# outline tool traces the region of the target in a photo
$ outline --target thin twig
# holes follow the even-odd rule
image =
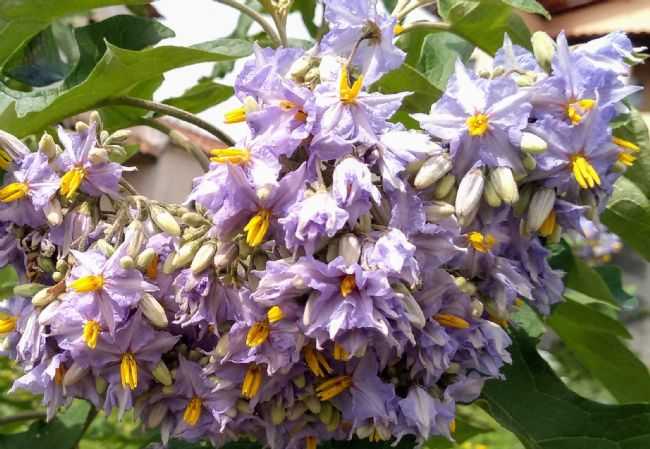
[[[120,96],[107,99],[101,104],[106,105],[119,105],[128,106],[153,111],[179,119],[192,124],[210,133],[228,146],[234,145],[234,140],[224,132],[210,123],[193,114],[176,107],[165,104],[133,97],[125,96]]]
[[[418,1],[409,5],[408,5],[401,10],[399,12],[396,16],[398,20],[402,19],[403,18],[411,12],[419,8],[431,5],[437,2],[435,1],[437,0],[432,0],[428,1]]]
[[[195,144],[181,132],[173,129],[159,121],[151,119],[143,119],[141,122],[142,124],[153,128],[168,135],[172,143],[182,148],[191,154],[197,161],[206,173],[209,169],[210,161],[202,148]]]
[[[450,31],[451,27],[448,23],[442,22],[418,21],[405,25],[398,35],[400,36],[409,32],[420,30],[428,30],[432,32],[443,31]]]
[[[242,3],[240,3],[234,0],[216,0],[218,2],[238,10],[242,13],[248,16],[258,23],[269,36],[275,45],[276,46],[281,46],[282,42],[281,38],[268,21],[259,13],[252,8]]]
[[[13,415],[4,417],[0,417],[0,426],[3,425],[12,424],[18,422],[24,421],[46,419],[46,414],[42,412],[26,412],[24,413],[20,413]]]

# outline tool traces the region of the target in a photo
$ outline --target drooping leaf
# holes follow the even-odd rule
[[[531,13],[538,14],[543,16],[548,19],[552,18],[551,17],[548,11],[538,1],[534,0],[501,0],[505,3],[508,4],[517,9]]]
[[[625,310],[632,310],[638,308],[638,299],[626,290],[623,284],[622,271],[620,267],[613,265],[603,265],[595,267],[595,269],[607,285],[612,294],[615,298],[620,306]]]
[[[0,267],[0,300],[4,299],[12,295],[13,290],[14,286],[18,284],[18,277],[16,272],[13,267],[9,265],[10,266]]]
[[[20,433],[0,435],[0,449],[14,449],[18,448],[41,449],[75,449],[83,434],[85,424],[90,412],[91,407],[88,402],[77,400],[63,413],[59,413],[55,419],[48,423],[41,421],[37,421],[32,424],[27,431]]]
[[[216,83],[208,79],[203,79],[186,91],[180,96],[167,99],[164,103],[180,108],[192,113],[199,113],[226,100],[232,96],[234,92],[234,87]]]
[[[535,340],[525,335],[523,331],[515,329],[512,333],[513,341],[511,348],[513,363],[504,369],[505,381],[493,380],[488,382],[482,393],[482,397],[489,412],[500,424],[517,435],[527,449],[638,449],[650,446],[650,404],[628,405],[604,405],[582,398],[567,388],[535,350]]]
[[[154,116],[152,112],[136,108],[121,106],[106,106],[98,109],[101,115],[105,129],[112,131],[136,125],[144,118],[150,116]],[[154,94],[163,82],[164,78],[161,74],[160,76],[141,82],[124,94],[129,96],[148,100],[152,99]]]
[[[136,5],[149,3],[150,0],[59,0],[55,1],[47,0],[32,0],[28,1],[0,1],[0,34],[2,38],[0,42],[0,67],[4,65],[13,54],[18,51],[33,37],[55,20],[61,17],[90,9],[121,4]]]
[[[432,85],[442,92],[446,89],[447,82],[454,70],[455,62],[459,59],[464,62],[468,60],[474,49],[474,45],[462,38],[452,33],[446,32],[440,32],[427,35],[422,45],[420,57],[416,67],[422,72]]]
[[[137,51],[127,50],[108,44],[105,53],[87,78],[73,88],[46,95],[38,92],[26,94],[22,92],[6,91],[0,94],[0,128],[19,136],[23,136],[37,131],[50,124],[69,116],[95,107],[104,100],[113,96],[124,94],[141,82],[158,77],[168,70],[196,63],[237,59],[248,55],[252,52],[251,44],[245,41],[230,39],[220,39],[189,47],[164,46]]]

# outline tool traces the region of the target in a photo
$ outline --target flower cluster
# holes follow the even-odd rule
[[[1,162],[7,171],[0,193],[0,265],[13,264],[23,281],[11,299],[0,303],[0,332],[5,338],[4,352],[26,370],[13,387],[42,395],[50,416],[76,396],[106,411],[133,409],[147,428],[160,428],[163,438],[209,439],[215,444],[251,437],[273,448],[316,447],[319,441],[359,438],[375,442],[410,437],[421,443],[435,434],[453,438],[456,405],[477,399],[486,380],[501,377],[501,368],[510,361],[507,327],[510,315],[524,300],[544,315],[562,298],[562,276],[547,263],[546,242],[557,240],[563,230],[590,233],[618,175],[634,160],[635,144],[612,137],[609,122],[626,107],[620,101],[634,90],[623,82],[633,50],[626,36],[616,33],[572,49],[561,34],[555,42],[537,38],[534,54],[505,40],[489,73],[475,74],[458,61],[447,89],[428,114],[414,114],[423,131],[410,130],[390,120],[410,92],[386,95],[369,87],[384,74],[401,66],[405,55],[394,44],[395,20],[375,10],[375,1],[326,0],[324,9],[330,32],[312,50],[258,48],[238,76],[234,89],[243,106],[225,115],[227,123],[246,122],[251,134],[234,147],[212,150],[210,172],[196,179],[185,205],[163,204],[137,195],[122,178],[123,166],[110,161],[125,133],[108,134],[97,118],[73,132],[60,130],[57,143],[46,134],[33,154],[16,138],[0,132]]]

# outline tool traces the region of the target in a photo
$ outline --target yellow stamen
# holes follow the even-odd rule
[[[467,237],[470,244],[475,250],[480,252],[485,253],[489,252],[496,243],[496,240],[493,234],[490,233],[486,234],[480,232],[474,231],[469,233]]]
[[[368,438],[370,442],[377,443],[385,440],[384,439],[383,437],[376,427],[375,427],[372,432],[369,436]]]
[[[316,437],[312,436],[307,436],[309,437],[306,437],[305,445],[305,449],[317,449],[317,445],[318,441]]]
[[[29,186],[25,183],[16,182],[8,184],[0,189],[0,202],[4,203],[8,203],[12,202],[17,201],[26,197],[29,191]]]
[[[248,369],[245,376],[243,383],[241,392],[243,397],[247,399],[251,399],[257,395],[261,386],[263,373],[261,369],[256,365],[251,365]]]
[[[450,432],[452,433],[452,434],[456,432],[457,424],[455,419],[452,419],[452,420],[449,425]]]
[[[289,111],[298,107],[296,104],[288,100],[281,100],[279,103],[280,108],[281,108],[285,111]]]
[[[354,275],[347,275],[340,281],[340,293],[344,298],[351,294],[356,288],[356,281]]]
[[[461,329],[466,329],[470,327],[470,325],[467,321],[460,317],[454,315],[443,313],[439,313],[434,316],[433,319],[438,322],[441,326],[450,328]]]
[[[346,104],[350,104],[355,103],[358,96],[362,88],[363,84],[363,76],[360,76],[351,86],[349,80],[348,67],[344,65],[342,68],[341,72],[339,88],[339,95],[342,102]]]
[[[342,375],[328,380],[319,385],[316,389],[317,397],[322,401],[326,401],[331,399],[337,396],[351,387],[352,383],[352,378],[346,375]]]
[[[0,312],[0,334],[6,334],[12,332],[16,329],[17,317],[6,314]]]
[[[0,169],[7,171],[12,162],[12,159],[8,152],[1,148],[0,149]]]
[[[467,118],[466,123],[470,136],[475,137],[479,137],[483,135],[488,131],[489,125],[489,118],[486,114],[478,113],[474,115]]]
[[[75,195],[86,176],[86,172],[83,168],[79,167],[75,167],[63,175],[60,182],[60,189],[61,195],[67,199],[71,199]]]
[[[104,280],[103,276],[99,275],[89,275],[75,280],[69,285],[72,289],[79,293],[83,293],[94,292],[102,289],[104,285]]]
[[[618,156],[618,161],[625,165],[626,166],[632,166],[636,160],[638,158],[637,157],[628,153],[622,152],[620,152]]]
[[[186,424],[191,427],[195,427],[199,421],[201,417],[202,413],[202,400],[195,396],[189,402],[185,410],[183,415],[183,419]]]
[[[91,350],[96,348],[98,338],[101,331],[100,325],[97,321],[93,320],[89,320],[84,325],[82,339]]]
[[[136,360],[132,353],[126,353],[122,355],[120,367],[121,381],[122,387],[125,388],[128,386],[131,390],[135,390],[138,385],[138,368]]]
[[[272,306],[267,312],[267,317],[268,321],[272,324],[277,322],[283,319],[284,317],[284,313],[282,309],[278,306]]]
[[[56,368],[55,373],[54,380],[57,385],[62,385],[66,370],[63,366],[64,365],[60,365]]]
[[[347,361],[350,357],[349,353],[339,344],[335,342],[333,350],[333,356],[335,360],[340,361]]]
[[[309,345],[304,347],[303,353],[306,363],[309,368],[315,376],[320,377],[325,377],[325,372],[330,373],[332,372],[332,368],[331,368],[323,354],[316,350],[313,345]]]
[[[253,217],[250,220],[244,228],[244,232],[247,232],[246,240],[247,244],[252,247],[259,246],[263,241],[270,227],[270,223],[271,211],[266,209],[262,209]]]
[[[591,110],[596,104],[596,101],[591,99],[584,99],[580,100],[574,101],[568,103],[566,109],[566,114],[569,119],[573,125],[578,125],[582,120],[585,114]]]
[[[150,263],[148,264],[146,268],[145,273],[148,278],[152,280],[156,280],[158,275],[158,268],[160,256],[156,254],[152,259]]]
[[[224,123],[229,124],[240,123],[246,121],[246,110],[244,106],[242,106],[229,111],[225,113],[224,118]]]
[[[404,26],[398,23],[398,24],[395,25],[393,31],[394,31],[394,35],[397,36],[401,34],[405,29]]]
[[[634,152],[638,152],[640,151],[640,147],[634,143],[624,139],[616,137],[612,137],[612,142],[616,145],[625,149],[626,149],[630,150]]]
[[[210,160],[215,163],[237,165],[243,165],[248,163],[251,159],[251,155],[249,150],[245,148],[238,148],[230,147],[232,148],[220,149],[214,149],[210,151],[211,156]]]
[[[270,332],[269,322],[266,320],[254,323],[249,330],[247,334],[246,341],[247,346],[253,348],[261,345],[268,339]]]
[[[580,187],[584,189],[592,188],[600,185],[601,181],[598,173],[583,154],[576,154],[571,156],[570,161],[573,174]]]
[[[557,218],[556,213],[553,209],[544,221],[540,228],[537,232],[543,237],[548,237],[554,233],[557,223]]]
[[[524,306],[525,305],[525,301],[521,298],[516,298],[515,303],[514,303],[517,308],[520,308]]]

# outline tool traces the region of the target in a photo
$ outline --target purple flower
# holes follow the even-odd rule
[[[33,307],[31,303],[28,299],[20,297],[13,297],[0,302],[0,338],[4,338],[0,347],[0,355],[14,359],[18,358],[17,347],[18,343],[28,324],[32,315]]]
[[[278,221],[284,227],[286,247],[291,250],[296,250],[301,247],[305,250],[306,255],[311,256],[319,249],[319,245],[328,238],[332,238],[339,230],[343,228],[348,220],[348,212],[338,206],[336,201],[328,191],[319,191],[292,205],[286,216]]]
[[[386,16],[377,11],[377,0],[325,0],[325,18],[329,24],[331,30],[323,38],[320,44],[320,49],[323,54],[330,54],[345,58],[352,57],[353,66],[358,67],[369,84],[379,79],[381,75],[400,66],[406,55],[392,43],[395,36],[394,29],[397,22],[395,18]]]
[[[5,184],[0,190],[0,220],[33,227],[37,227],[45,222],[44,209],[48,209],[50,201],[55,194],[58,188],[59,179],[49,165],[47,157],[42,153],[38,152],[25,155],[8,177]]]
[[[531,109],[527,92],[519,89],[513,80],[506,78],[486,80],[469,73],[461,61],[457,61],[454,76],[450,79],[445,94],[432,107],[429,115],[415,113],[414,118],[419,121],[422,128],[434,136],[449,142],[454,164],[454,173],[458,176],[462,176],[478,162],[490,167],[509,167],[516,173],[524,173],[519,153],[510,142],[516,140],[516,135],[526,127]]]
[[[64,147],[64,151],[57,160],[60,170],[65,173],[61,179],[61,195],[66,198],[71,199],[79,189],[90,196],[98,196],[105,194],[114,197],[118,196],[118,183],[121,178],[124,167],[116,163],[110,162],[93,163],[90,159],[90,153],[96,144],[96,124],[91,124],[89,128],[80,132],[69,132],[60,127],[58,133],[59,139]]]
[[[433,435],[442,435],[451,438],[450,427],[455,415],[455,404],[451,401],[442,401],[434,397],[421,387],[417,386],[411,386],[407,396],[403,399],[399,400],[399,412],[403,415],[405,423],[404,434],[415,434],[418,441],[423,442]]]
[[[248,95],[256,99],[267,93],[267,82],[274,82],[278,78],[284,78],[288,73],[292,65],[304,52],[302,49],[294,48],[283,48],[277,49],[267,48],[263,48],[255,44],[254,47],[254,57],[245,63],[235,82],[235,91],[238,98],[243,101]]]
[[[624,76],[629,74],[631,62],[637,59],[636,52],[630,40],[624,32],[613,32],[580,45],[575,49],[575,53],[589,60],[592,65],[597,67],[601,70],[608,70],[620,75]]]
[[[355,226],[359,217],[369,211],[373,203],[378,204],[381,202],[381,195],[379,191],[372,181],[372,174],[366,165],[354,157],[348,157],[339,162],[336,166],[333,173],[332,188],[332,192],[335,199],[339,206],[345,210],[349,216],[348,223],[351,228]]]
[[[92,215],[91,205],[87,202],[83,202],[74,209],[67,212],[64,217],[63,223],[51,230],[50,234],[50,238],[53,243],[60,247],[60,253],[64,256],[68,254],[70,249],[85,250],[92,241],[91,234],[97,234],[97,227]]]
[[[416,248],[406,237],[402,232],[397,229],[391,229],[384,233],[381,233],[374,244],[368,251],[364,251],[364,263],[373,269],[382,271],[393,277],[403,280],[414,287],[419,281],[419,265],[415,257]]]
[[[507,32],[504,37],[502,46],[495,55],[493,64],[495,68],[499,67],[503,68],[508,75],[512,76],[518,72],[528,72],[543,73],[533,54],[525,48],[513,44]]]

